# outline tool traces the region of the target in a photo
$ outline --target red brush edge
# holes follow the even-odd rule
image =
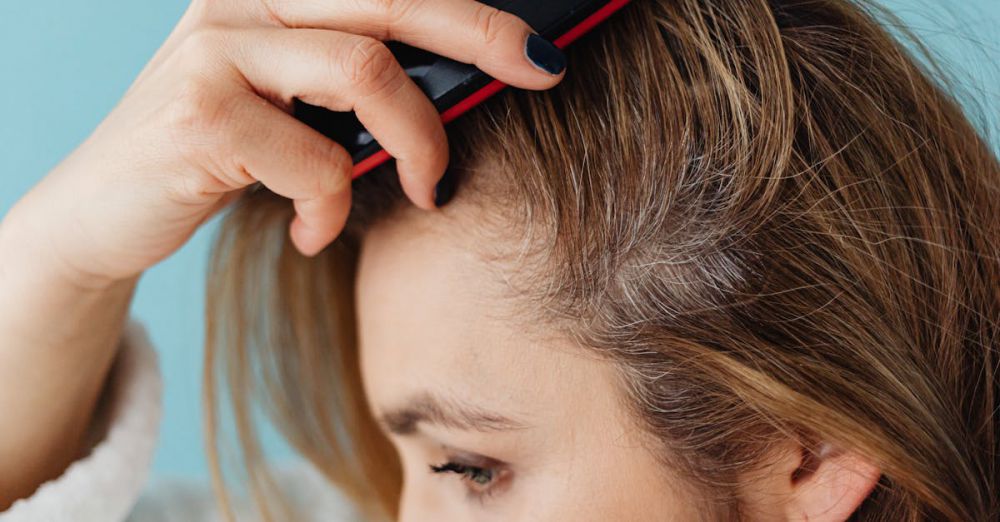
[[[631,0],[611,0],[608,4],[586,18],[567,32],[552,42],[555,46],[562,49],[598,25],[615,12],[628,4]],[[498,80],[494,80],[488,84],[453,106],[441,113],[442,122],[446,124],[501,91],[507,84]],[[383,149],[354,165],[352,179],[354,179],[391,159],[390,154]]]

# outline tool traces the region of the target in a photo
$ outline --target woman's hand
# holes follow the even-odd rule
[[[388,51],[383,40],[398,40],[476,66],[511,85],[532,89],[550,88],[562,78],[534,66],[525,55],[525,39],[533,30],[520,18],[471,0],[195,0],[181,22],[117,106],[90,138],[15,208],[7,225],[44,239],[48,253],[73,278],[90,287],[134,276],[179,248],[203,222],[245,187],[259,181],[276,193],[294,200],[297,214],[289,229],[295,246],[308,256],[319,251],[339,234],[350,208],[351,157],[342,147],[290,116],[293,97],[337,111],[355,110],[362,123],[397,161],[402,187],[417,207],[433,208],[433,189],[449,161],[446,137],[437,111]]]
[[[355,110],[363,124],[397,161],[402,185],[409,198],[421,208],[433,208],[432,192],[448,161],[448,148],[439,115],[381,42],[396,39],[476,66],[508,84],[533,89],[551,87],[561,79],[534,66],[525,56],[525,40],[531,30],[522,20],[471,0],[195,0],[181,21],[114,110],[93,134],[0,221],[0,426],[0,510],[59,473],[78,456],[100,392],[112,362],[137,275],[187,242],[196,228],[249,185],[258,182],[295,202],[296,216],[289,228],[293,242],[307,256],[319,251],[340,233],[349,211],[352,164],[347,151],[289,115],[294,97],[337,111]]]

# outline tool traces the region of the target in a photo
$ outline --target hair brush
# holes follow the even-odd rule
[[[446,124],[503,89],[506,84],[491,77],[472,65],[458,62],[400,42],[391,41],[386,44],[407,73],[434,104]],[[560,48],[564,48],[630,2],[627,0],[484,0],[483,3],[519,16],[539,34]],[[294,109],[295,117],[345,147],[352,156],[354,165],[352,178],[356,178],[390,159],[390,156],[364,127],[353,112],[334,112],[296,99]]]

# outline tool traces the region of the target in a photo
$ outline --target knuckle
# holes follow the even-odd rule
[[[219,166],[214,164],[212,158],[217,157],[222,151],[235,150],[233,140],[237,139],[233,130],[236,118],[235,102],[231,96],[219,96],[211,82],[203,78],[195,77],[184,80],[164,112],[166,120],[164,127],[170,150],[180,159],[191,165],[210,166],[217,171]]]
[[[221,49],[226,39],[222,30],[211,27],[202,27],[185,36],[178,48],[178,52],[183,62],[188,65],[200,66],[209,63],[218,56]]]
[[[268,21],[274,22],[277,25],[284,25],[284,14],[287,10],[287,2],[280,0],[259,0],[259,3]]]
[[[228,105],[222,102],[215,92],[216,88],[206,79],[197,75],[192,75],[183,79],[165,111],[169,128],[181,132],[192,132],[196,133],[211,132],[218,128],[228,116]]]
[[[350,189],[351,175],[353,168],[353,163],[350,157],[342,147],[335,143],[329,143],[330,150],[326,158],[333,158],[332,168],[328,160],[324,161],[324,170],[327,174],[315,177],[315,194],[333,195]]]
[[[405,28],[412,16],[422,10],[425,6],[421,0],[374,0],[375,5],[375,9],[378,14],[378,19],[382,20],[381,27],[382,31],[378,39],[384,41],[405,39],[400,37],[402,33],[401,29]]]
[[[203,201],[210,197],[213,192],[211,177],[200,172],[175,177],[167,184],[168,192],[171,200],[184,203],[191,202],[198,202]]]
[[[344,67],[344,73],[350,82],[365,96],[380,93],[397,84],[404,73],[391,52],[382,42],[372,38],[362,38],[350,51]]]
[[[484,4],[479,6],[476,12],[475,28],[480,36],[484,45],[489,46],[494,45],[510,28],[518,26],[522,22],[518,18],[511,14]]]
[[[368,0],[372,10],[384,19],[389,18],[393,16],[398,5],[398,0]]]

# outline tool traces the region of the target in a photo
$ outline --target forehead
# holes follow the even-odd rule
[[[593,353],[572,345],[567,339],[551,335],[520,320],[512,321],[511,309],[519,304],[505,294],[505,280],[509,275],[480,257],[477,232],[437,213],[414,210],[375,226],[364,238],[356,284],[356,297],[363,378],[369,399],[376,406],[389,406],[428,391],[446,396],[474,398],[476,403],[505,411],[512,416],[552,415],[545,410],[547,397],[553,405],[564,402],[566,390],[594,387],[594,379],[610,380],[610,370]]]

